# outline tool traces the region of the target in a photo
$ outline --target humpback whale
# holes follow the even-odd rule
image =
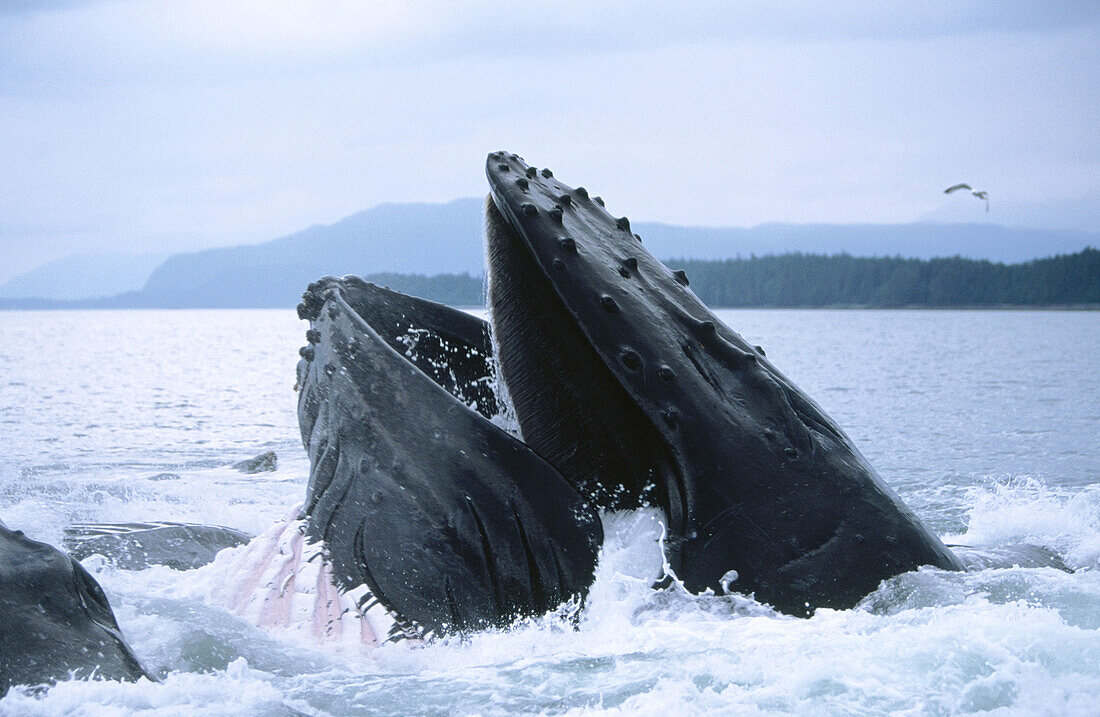
[[[609,215],[603,201],[504,151],[487,159],[486,241],[490,322],[353,278],[326,277],[308,286],[297,313],[311,323],[297,368],[299,426],[311,467],[304,506],[237,554],[243,609],[274,625],[297,613],[285,603],[311,595],[316,632],[361,636],[364,644],[468,632],[582,604],[591,585],[603,536],[598,511],[656,506],[665,512],[667,564],[688,590],[746,593],[786,614],[808,616],[820,608],[850,608],[886,578],[924,566],[960,571],[965,565],[903,504],[830,417],[751,345],[721,321],[695,296],[684,273],[671,271],[647,252],[626,218]],[[102,590],[75,560],[0,524],[0,695],[13,684],[39,684],[74,674],[119,679],[148,676],[122,637]],[[165,561],[147,549],[179,538],[210,543],[181,558],[205,563],[217,544],[234,545],[244,537],[215,528],[195,533],[195,526],[137,524],[116,529],[93,526],[72,532],[74,550],[96,546],[136,565]],[[500,417],[511,410],[519,430]]]
[[[749,343],[719,320],[691,291],[684,273],[671,271],[647,252],[625,217],[612,217],[600,198],[556,180],[550,170],[531,167],[516,155],[497,151],[486,159],[491,198],[486,209],[490,310],[501,368],[525,441],[601,506],[626,507],[652,501],[664,509],[668,520],[667,558],[677,575],[691,591],[732,587],[793,615],[809,615],[818,607],[849,608],[884,579],[926,565],[957,571],[963,565],[912,513],[878,475],[835,422]]]
[[[151,523],[115,523],[75,524],[65,528],[62,546],[68,554],[78,560],[82,560],[94,554],[101,554],[117,567],[129,570],[139,570],[154,565],[163,565],[178,570],[191,570],[210,563],[219,551],[248,543],[251,537],[239,531],[224,527],[170,522]]]
[[[309,537],[322,542],[336,582],[344,592],[366,589],[361,604],[381,603],[395,619],[389,637],[421,637],[509,624],[521,616],[541,615],[574,598],[582,599],[592,580],[603,531],[595,508],[548,462],[488,418],[497,407],[491,392],[491,346],[484,322],[450,308],[385,290],[354,277],[326,278],[309,286],[298,312],[311,323],[298,367],[300,429],[312,464],[304,512]]]
[[[105,595],[95,579],[75,560],[47,544],[29,539],[20,531],[12,531],[0,521],[0,697],[15,685],[36,685],[68,678],[72,675],[88,678],[136,680],[149,675],[124,640]]]
[[[341,590],[366,589],[365,600],[386,606],[403,634],[447,633],[503,624],[585,596],[602,536],[594,510],[660,506],[667,516],[666,558],[689,591],[737,590],[791,615],[808,616],[820,607],[850,608],[885,579],[924,565],[961,570],[959,559],[919,522],[832,420],[754,347],[725,325],[693,294],[683,273],[671,271],[648,253],[626,219],[611,216],[600,198],[563,183],[512,154],[496,151],[487,160],[486,244],[491,325],[452,309],[377,287],[354,277],[327,277],[309,286],[298,311],[310,324],[298,369],[300,426],[312,467],[303,514],[311,538],[322,542]],[[492,387],[498,378],[510,397],[522,442],[493,423],[501,407]]]

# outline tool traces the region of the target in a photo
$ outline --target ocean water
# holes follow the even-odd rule
[[[84,562],[104,587],[131,646],[162,683],[65,682],[41,694],[17,689],[0,701],[0,714],[509,714],[524,712],[555,714],[1099,714],[1100,696],[1100,312],[744,310],[718,312],[831,414],[921,519],[949,542],[988,548],[1027,543],[1055,551],[1076,573],[1046,568],[991,569],[959,575],[924,569],[886,581],[853,611],[822,610],[807,621],[781,616],[748,598],[651,591],[649,577],[659,565],[659,516],[643,513],[605,516],[608,536],[594,587],[576,628],[562,615],[416,648],[392,644],[365,655],[318,648],[285,633],[266,633],[225,611],[206,571],[117,570],[95,556]],[[228,525],[257,535],[303,498],[308,466],[295,423],[294,367],[306,326],[289,311],[0,312],[0,520],[56,545],[65,526],[78,521],[178,520]],[[267,450],[278,453],[278,471],[244,476],[226,465]]]

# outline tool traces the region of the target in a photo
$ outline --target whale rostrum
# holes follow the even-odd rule
[[[959,560],[917,519],[872,468],[840,428],[757,349],[724,324],[693,294],[683,273],[671,271],[647,252],[625,217],[616,218],[582,188],[568,186],[510,153],[489,154],[486,170],[491,191],[486,211],[491,315],[501,367],[525,441],[602,506],[621,507],[653,501],[666,510],[670,536],[665,548],[673,570],[690,590],[722,589],[722,578],[735,570],[733,588],[794,615],[809,615],[817,607],[850,608],[882,580],[923,565],[961,570]]]

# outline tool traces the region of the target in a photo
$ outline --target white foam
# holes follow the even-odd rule
[[[1036,477],[1024,476],[989,481],[969,491],[968,500],[970,506],[966,532],[945,537],[946,542],[985,547],[996,547],[1021,543],[1027,543],[1048,548],[1059,554],[1073,568],[1100,567],[1100,485],[1093,484],[1072,489],[1055,489]]]
[[[195,571],[175,588],[175,597],[199,599],[211,605],[222,608],[284,639],[296,640],[308,646],[358,653],[369,652],[385,641],[394,622],[384,607],[371,600],[365,586],[344,593],[336,588],[329,563],[324,557],[321,544],[306,539],[306,522],[297,518],[301,506],[294,506],[286,519],[275,524],[247,544],[219,552],[214,562]]]
[[[87,680],[63,682],[54,686],[43,696],[24,689],[15,689],[0,702],[0,716],[27,717],[65,715],[103,717],[121,715],[253,715],[266,713],[285,712],[286,699],[270,674],[251,669],[245,660],[238,659],[225,670],[211,673],[175,673],[168,676],[162,684],[143,679],[135,683]]]
[[[555,708],[570,714],[662,714],[671,711],[698,713],[791,714],[851,712],[916,714],[965,712],[1089,714],[1100,687],[1100,640],[1086,600],[1077,619],[1065,614],[1067,599],[1054,608],[1028,597],[1035,585],[1044,585],[1041,595],[1058,595],[1058,585],[1082,587],[1081,578],[1050,570],[987,571],[966,575],[925,570],[890,580],[858,610],[822,610],[808,620],[781,616],[743,596],[692,595],[677,589],[654,591],[650,586],[661,574],[663,558],[658,547],[662,518],[658,510],[604,514],[605,541],[593,586],[582,611],[572,604],[552,615],[522,621],[511,628],[440,640],[414,650],[386,646],[371,652],[367,663],[344,662],[339,642],[321,646],[336,662],[316,662],[286,645],[317,646],[313,633],[275,628],[279,643],[265,645],[246,633],[230,637],[224,648],[246,643],[280,667],[252,668],[239,657],[210,674],[180,673],[178,655],[152,655],[171,670],[164,684],[65,683],[36,698],[17,692],[0,703],[5,714],[138,714],[163,709],[176,714],[251,714],[295,708],[306,712],[407,711],[494,714]],[[134,592],[153,590],[183,606],[196,599],[215,607],[232,594],[249,552],[271,552],[259,538],[249,545],[224,551],[210,567],[183,573],[160,567],[138,572],[116,570],[93,558],[88,562],[103,582],[123,591],[119,618],[142,658],[166,649],[200,631],[216,634],[228,628],[201,617],[166,618],[163,605],[133,609]],[[1035,523],[1014,508],[1002,516],[1004,531],[985,534],[990,539],[1015,539]],[[317,577],[319,570],[305,567],[297,574],[304,584]],[[985,521],[985,500],[976,493],[975,514]],[[1028,488],[1007,502],[1040,498]],[[273,587],[279,580],[269,560],[265,571]],[[286,539],[287,521],[272,543]],[[1007,528],[1016,514],[1024,521]],[[308,612],[310,603],[289,610]],[[292,601],[310,593],[293,591]],[[282,557],[294,547],[284,543]]]

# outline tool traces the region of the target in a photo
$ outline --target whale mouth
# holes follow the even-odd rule
[[[297,385],[301,390],[299,398],[299,426],[303,442],[312,455],[325,456],[330,437],[327,425],[317,426],[317,420],[325,421],[329,414],[320,410],[320,404],[330,398],[328,380],[341,362],[354,362],[358,345],[384,352],[385,347],[456,400],[490,420],[500,413],[501,405],[493,384],[493,362],[491,338],[487,324],[470,315],[433,302],[417,299],[366,281],[357,276],[348,275],[341,278],[326,276],[309,285],[298,308],[299,318],[319,324],[323,307],[329,320],[336,319],[342,311],[351,321],[353,332],[342,360],[330,361],[311,379],[310,371],[323,338],[319,328],[311,328],[307,335],[308,344],[298,351],[302,359],[297,366]],[[312,470],[302,513],[303,517],[311,512],[327,488],[334,471]]]
[[[502,370],[525,439],[602,507],[616,508],[653,502],[666,509],[669,523],[666,550],[671,567],[691,591],[724,590],[730,574],[738,575],[734,588],[795,615],[810,615],[816,607],[849,608],[883,579],[925,564],[958,569],[958,560],[912,515],[831,419],[753,346],[715,317],[690,289],[684,272],[673,272],[646,251],[627,218],[609,214],[602,199],[557,180],[550,170],[535,168],[513,153],[493,152],[485,165],[491,193],[486,212],[491,316]]]
[[[612,248],[613,261],[588,261],[608,237],[603,222],[610,219],[600,198],[556,180],[550,170],[531,167],[515,154],[500,152],[489,155],[487,169],[490,191],[485,204],[485,232],[489,307],[497,359],[524,441],[561,471],[588,498],[605,511],[654,506],[663,509],[669,533],[665,544],[672,565],[677,565],[680,544],[691,531],[688,513],[691,496],[674,443],[667,436],[679,417],[675,409],[657,409],[623,382],[619,373],[642,374],[667,387],[667,368],[646,365],[639,345],[647,339],[619,332],[622,306],[615,286],[643,280],[635,236],[626,231],[630,246]],[[621,234],[624,230],[614,222],[609,229]]]
[[[596,512],[549,463],[489,420],[499,409],[492,388],[491,344],[486,323],[458,310],[377,287],[354,277],[324,277],[305,293],[298,312],[311,323],[298,367],[300,428],[312,464],[304,514],[310,539],[321,541],[339,588],[347,593],[363,587],[395,617],[395,629],[407,636],[427,636],[506,626],[519,617],[544,614],[573,599],[583,599],[592,580],[603,530]]]
[[[682,499],[668,496],[669,485],[678,481],[667,445],[650,420],[612,375],[539,267],[534,256],[490,196],[485,205],[485,230],[488,266],[488,300],[501,372],[525,442],[557,468],[583,494],[604,510],[620,510],[653,505],[668,510]]]

